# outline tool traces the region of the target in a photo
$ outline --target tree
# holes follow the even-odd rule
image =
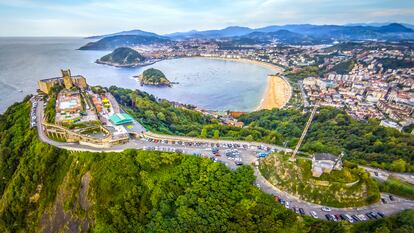
[[[390,233],[390,230],[384,225],[380,227],[375,229],[375,233]]]
[[[252,135],[248,135],[245,139],[247,141],[253,141],[254,139]]]
[[[399,160],[394,160],[391,164],[391,170],[398,172],[405,172],[406,170],[407,163],[402,159],[397,159]]]
[[[165,116],[162,112],[158,112],[160,113],[157,113],[157,118],[162,121],[165,121],[166,120]]]
[[[200,137],[202,138],[206,138],[207,136],[207,129],[204,127],[201,132]]]
[[[219,130],[214,130],[214,134],[213,138],[215,139],[219,139]]]

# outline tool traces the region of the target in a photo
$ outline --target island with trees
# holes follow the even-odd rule
[[[95,63],[108,65],[118,67],[133,67],[149,65],[154,63],[154,61],[148,59],[135,50],[127,47],[121,47],[116,49],[111,53],[106,55],[95,61],[97,62]]]
[[[154,68],[150,68],[146,70],[140,75],[134,77],[136,77],[139,79],[141,86],[145,85],[158,86],[166,86],[171,87],[171,86],[173,83],[168,80],[163,72],[157,69]]]

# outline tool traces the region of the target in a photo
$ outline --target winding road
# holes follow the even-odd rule
[[[47,137],[42,126],[43,112],[44,110],[43,101],[39,101],[36,110],[37,120],[36,118],[38,136],[40,140],[53,146],[71,151],[110,152],[120,152],[129,149],[135,149],[165,151],[179,151],[186,154],[191,154],[204,155],[209,157],[213,157],[211,150],[211,144],[218,145],[220,150],[227,149],[228,144],[236,144],[240,145],[239,149],[241,161],[245,164],[255,164],[257,160],[256,155],[258,148],[262,146],[269,147],[276,151],[286,151],[291,152],[291,149],[278,146],[265,144],[256,142],[232,141],[226,140],[204,139],[164,135],[155,134],[150,132],[145,132],[143,138],[139,139],[130,139],[128,143],[114,146],[110,148],[96,148],[89,146],[76,143],[57,142],[52,140]],[[353,208],[332,208],[331,214],[351,214],[349,215],[365,214],[372,211],[377,212],[381,212],[388,216],[402,211],[406,209],[414,208],[414,201],[394,196],[394,200],[391,201],[388,194],[382,192],[381,196],[388,202],[385,204],[381,202],[363,207]],[[260,173],[257,166],[252,165],[256,176],[256,186],[266,193],[282,198],[290,203],[290,207],[304,208],[305,214],[310,215],[310,211],[315,211],[319,219],[324,219],[325,212],[320,209],[324,206],[301,200],[294,196],[277,188],[268,182]],[[375,177],[375,172],[385,179],[391,174],[403,177],[406,180],[412,180],[411,176],[406,174],[397,174],[382,170],[375,169],[368,167],[363,167]],[[231,169],[236,169],[237,167],[234,161],[225,156],[214,157]],[[148,139],[160,139],[158,143]],[[172,139],[182,143],[171,143]],[[137,121],[134,125],[140,125]],[[171,142],[166,143],[167,140]]]

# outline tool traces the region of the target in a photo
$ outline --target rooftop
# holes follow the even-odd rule
[[[117,113],[110,116],[110,121],[114,123],[116,125],[128,124],[133,122],[133,118],[129,115],[125,113]]]
[[[316,153],[314,156],[315,160],[328,160],[333,161],[335,162],[338,158],[338,157],[328,153]]]

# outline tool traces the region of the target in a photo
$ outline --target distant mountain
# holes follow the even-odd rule
[[[314,25],[308,24],[286,25],[281,26],[275,25],[253,29],[245,27],[230,27],[220,30],[196,31],[174,33],[166,35],[165,36],[175,39],[202,38],[227,38],[232,37],[236,40],[243,40],[252,42],[257,41],[263,41],[273,37],[273,39],[277,39],[280,41],[294,41],[299,42],[301,35],[306,41],[315,42],[316,43],[337,40],[356,40],[379,39],[414,39],[414,31],[410,28],[398,23],[390,23],[390,24],[375,26],[347,25]],[[273,35],[266,33],[273,33],[278,32]],[[263,38],[259,38],[259,36],[263,36]],[[258,34],[251,34],[253,33],[260,33]]]
[[[136,29],[136,30],[123,31],[115,33],[105,35],[101,35],[88,37],[85,39],[100,39],[105,37],[109,37],[121,35],[131,35],[142,36],[146,36],[161,37],[161,36],[155,33],[149,32],[144,31]]]
[[[297,33],[282,29],[282,30],[275,31],[269,32],[253,32],[243,36],[236,38],[234,38],[235,41],[239,41],[242,45],[243,42],[248,42],[247,44],[254,42],[255,43],[263,43],[276,42],[288,44],[311,44],[316,43],[315,39],[310,36],[305,35],[298,33]]]
[[[220,30],[216,30],[198,31],[195,30],[187,32],[179,32],[163,35],[165,36],[176,39],[198,38],[216,38],[229,37],[240,36],[245,35],[254,31],[253,29],[246,27],[232,26]]]
[[[164,43],[170,42],[170,39],[168,38],[157,36],[130,35],[119,35],[115,36],[105,37],[95,42],[91,42],[78,49],[83,50],[112,50],[119,47],[131,47],[140,45],[144,45]]]
[[[245,44],[264,43],[270,41],[277,41],[281,43],[302,44],[311,44],[330,43],[334,41],[379,40],[399,40],[414,39],[414,30],[401,24],[395,23],[383,24],[380,23],[376,24],[371,24],[361,25],[357,24],[349,25],[315,25],[307,24],[285,25],[281,26],[275,25],[254,29],[246,27],[234,26],[218,30],[179,32],[169,34],[161,36],[154,33],[137,30],[125,31],[117,33],[106,35],[91,37],[89,38],[102,38],[98,41],[92,42],[79,49],[102,50],[111,50],[118,47],[129,47],[139,45],[144,45],[158,43],[165,43],[171,40],[179,40],[195,38],[206,39],[210,39],[227,38],[241,44]]]
[[[367,26],[378,27],[385,26],[393,23],[391,22],[388,22],[384,23],[360,23],[346,24],[346,26]],[[414,25],[405,23],[399,23],[402,25],[407,28],[413,29],[414,31]]]
[[[97,60],[96,63],[110,65],[120,67],[127,67],[143,65],[146,59],[145,57],[140,54],[140,53],[130,48],[125,47],[121,47],[116,49],[111,53],[106,55]]]

